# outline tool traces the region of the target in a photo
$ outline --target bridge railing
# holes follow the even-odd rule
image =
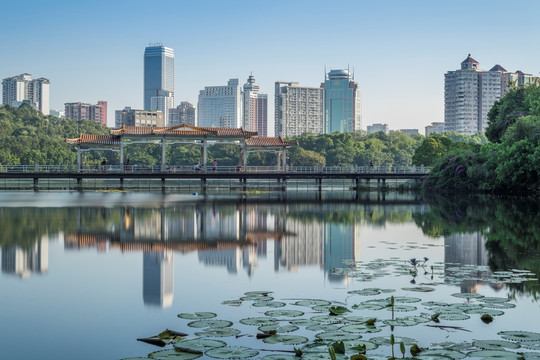
[[[237,166],[209,166],[205,167],[193,165],[165,165],[162,169],[161,165],[86,165],[77,170],[77,165],[0,165],[0,172],[17,174],[18,173],[72,173],[76,172],[87,173],[138,173],[142,174],[149,173],[247,173],[275,173],[328,174],[422,174],[430,172],[430,168],[423,166],[332,166],[327,167],[319,166],[288,166],[284,167],[270,166],[249,166],[245,167]]]

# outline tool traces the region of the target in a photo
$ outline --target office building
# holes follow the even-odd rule
[[[130,107],[126,107],[122,110],[115,110],[115,127],[118,128],[122,127],[123,125],[128,126],[145,127],[160,127],[164,126],[163,112],[159,111],[135,110]]]
[[[200,91],[198,99],[198,109],[197,122],[199,127],[215,127],[238,128],[242,127],[242,93],[238,79],[229,79],[227,86],[215,86],[205,87],[205,89]]]
[[[325,133],[324,124],[324,89],[320,88],[304,87],[300,87],[297,82],[275,82],[275,135],[286,137],[297,136],[304,133],[321,134]]]
[[[168,126],[174,126],[184,124],[195,126],[196,124],[196,109],[194,105],[189,102],[181,102],[177,107],[169,110],[169,121]]]
[[[49,104],[50,100],[49,95],[50,80],[44,78],[32,79],[30,74],[25,73],[20,75],[3,79],[3,92],[2,101],[3,105],[19,106],[23,103],[28,102],[35,108],[40,111],[45,115],[49,115],[50,111]]]
[[[488,125],[487,115],[495,102],[499,99],[513,86],[525,85],[533,81],[533,76],[522,72],[510,73],[500,65],[496,65],[488,71],[480,70],[478,62],[469,55],[461,64],[461,69],[447,72],[445,76],[445,131],[449,131],[469,135],[484,131]]]
[[[425,136],[428,137],[432,134],[440,134],[444,132],[444,122],[432,122],[431,125],[426,126],[425,129]]]
[[[167,114],[169,109],[174,108],[174,53],[173,49],[166,47],[161,44],[151,44],[145,49],[144,58],[144,110],[160,110],[163,114]],[[165,115],[165,120],[168,117]]]
[[[361,120],[361,98],[357,83],[354,80],[354,76],[348,70],[342,69],[340,70],[332,70],[326,75],[325,82],[321,85],[324,89],[325,107],[325,132],[329,134],[335,132],[351,132],[361,130],[362,121]]]
[[[410,136],[415,135],[419,135],[419,130],[417,129],[400,129],[399,131],[406,134]]]
[[[51,109],[50,111],[50,115],[51,115],[58,118],[65,118],[65,113],[66,112],[62,111]]]
[[[367,128],[367,132],[368,134],[372,134],[378,132],[382,132],[386,134],[390,133],[389,132],[389,128],[388,124],[384,124],[376,123],[377,124],[368,125]]]
[[[247,82],[243,87],[243,126],[246,130],[258,132],[258,136],[266,137],[268,133],[267,128],[268,124],[268,95],[259,93],[259,86],[255,84],[255,79],[253,75],[249,75]]]
[[[103,126],[107,126],[107,101],[98,101],[96,105],[78,102],[70,103],[65,103],[65,118],[75,120],[77,121],[82,120],[90,120],[95,122]]]

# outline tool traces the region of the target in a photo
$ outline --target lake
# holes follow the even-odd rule
[[[375,359],[401,356],[399,342],[404,341],[407,357],[412,343],[427,349],[417,359],[476,358],[540,359],[540,228],[538,199],[479,196],[447,196],[392,192],[355,194],[347,191],[324,193],[321,200],[316,193],[291,192],[213,195],[205,197],[186,194],[91,192],[0,192],[1,297],[0,302],[1,359],[109,359],[142,358],[191,359],[200,355],[166,351],[174,348],[173,342],[162,348],[136,339],[148,338],[170,329],[188,334],[187,339],[203,337],[219,341],[205,347],[203,358],[246,358],[291,359],[293,348],[303,348],[303,358],[329,359],[328,345],[343,339],[347,357],[360,352],[354,345],[367,345],[367,358]],[[376,319],[373,327],[365,324],[366,319]],[[484,314],[492,317],[492,322],[480,320]],[[394,334],[395,346],[390,345],[390,335]]]

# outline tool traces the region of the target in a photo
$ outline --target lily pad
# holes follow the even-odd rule
[[[245,301],[253,301],[257,302],[272,301],[274,298],[270,296],[250,295],[252,296],[245,296],[240,298],[240,300]]]
[[[412,297],[399,296],[395,296],[394,298],[394,302],[397,303],[413,303],[420,302],[421,300],[420,298]],[[388,298],[385,300],[390,301],[391,298]]]
[[[299,327],[294,325],[285,325],[281,326],[278,324],[269,324],[267,325],[263,325],[258,327],[258,330],[263,332],[267,332],[274,331],[279,334],[280,333],[286,333],[295,331],[299,329]]]
[[[401,289],[407,291],[420,292],[431,292],[435,290],[435,288],[424,286],[417,286],[413,287],[409,287],[403,288]]]
[[[269,317],[268,318],[262,317],[252,317],[254,318],[249,318],[241,319],[239,322],[245,325],[250,325],[259,326],[264,325],[277,324],[277,319]]]
[[[479,314],[484,315],[482,314],[487,314],[491,316],[500,316],[504,314],[504,312],[500,310],[492,309],[488,309],[482,308],[484,309],[475,309],[465,310],[464,312],[467,314]]]
[[[430,321],[430,319],[424,317],[418,316],[410,316],[406,317],[400,317],[393,320],[384,320],[383,322],[388,325],[393,326],[414,326],[420,323],[425,323]]]
[[[372,325],[358,324],[350,324],[352,325],[347,325],[340,328],[340,331],[343,331],[351,333],[358,333],[356,334],[363,333],[376,333],[381,331],[382,330]]]
[[[453,294],[450,295],[458,298],[473,299],[480,299],[484,297],[483,295],[475,293],[455,293]]]
[[[471,317],[465,314],[455,313],[440,313],[439,317],[437,317],[441,320],[445,320],[456,321],[466,320],[470,318]]]
[[[380,337],[375,337],[370,339],[370,341],[378,345],[391,345],[389,336],[378,336]],[[395,336],[395,343],[398,344],[403,341],[404,345],[411,345],[416,344],[417,340],[412,338],[406,337]]]
[[[186,352],[190,352],[194,353],[198,352],[202,353],[207,350],[212,348],[223,347],[227,345],[225,342],[218,340],[202,338],[194,339],[184,340],[179,342],[174,345],[176,350]]]
[[[221,359],[241,359],[250,358],[258,355],[259,351],[247,347],[241,346],[225,346],[225,347],[210,349],[205,354],[211,357]]]
[[[477,340],[472,342],[472,344],[477,347],[482,349],[489,350],[501,350],[506,348],[509,349],[515,349],[520,348],[520,345],[517,343],[501,340]]]
[[[363,296],[373,296],[381,294],[381,292],[379,289],[373,288],[367,288],[365,289],[348,291],[349,294],[353,294]]]
[[[193,320],[198,319],[209,319],[213,318],[217,316],[217,314],[210,312],[196,312],[194,313],[181,313],[177,315],[180,318]]]
[[[462,359],[466,357],[466,355],[458,351],[452,350],[442,349],[438,349],[428,350],[430,349],[421,351],[419,358],[418,356],[419,359],[421,355],[423,359],[427,356],[439,356],[446,357],[452,359]]]
[[[307,300],[300,300],[295,303],[297,305],[301,306],[305,306],[310,307],[320,305],[329,305],[332,303],[330,302],[325,300],[315,299],[309,299]]]
[[[376,349],[379,346],[375,343],[370,341],[360,340],[345,340],[347,341],[343,341],[345,345],[347,350],[354,350],[356,347],[364,345],[368,351]]]
[[[266,312],[265,313],[266,316],[275,317],[283,317],[281,316],[288,317],[296,317],[304,315],[304,312],[297,310],[287,310],[283,309],[285,310],[270,310]]]
[[[311,320],[321,323],[330,324],[335,324],[342,323],[343,320],[344,322],[344,318],[339,316],[329,315],[319,315],[311,317]]]
[[[338,326],[331,324],[326,324],[316,323],[318,324],[308,326],[307,325],[306,330],[313,331],[336,331],[339,329]]]
[[[313,352],[305,353],[301,356],[302,360],[331,360],[330,354],[329,354],[327,350],[326,352]],[[341,354],[335,354],[336,360],[348,360],[348,356]]]
[[[525,342],[528,341],[540,341],[540,333],[531,332],[525,331],[502,331],[497,334],[499,335],[505,339],[513,341]]]
[[[295,356],[291,355],[272,354],[271,355],[267,355],[262,358],[264,360],[298,360],[299,358]]]
[[[277,334],[279,335],[273,335],[269,337],[263,339],[264,344],[265,343],[272,344],[277,344],[279,343],[287,345],[296,345],[308,342],[308,340],[306,337],[294,335],[281,335]]]
[[[150,353],[148,357],[152,359],[163,360],[190,360],[198,358],[203,355],[199,353],[194,353],[180,352],[173,349],[169,349],[167,350],[163,350]]]
[[[207,337],[223,337],[236,336],[236,335],[240,334],[240,330],[228,327],[226,328],[213,328],[207,329],[201,332],[196,332],[195,334],[196,336]]]
[[[385,309],[389,310],[393,310],[392,309],[396,312],[405,312],[414,311],[418,309],[414,306],[408,305],[401,305],[397,304],[399,305],[395,305],[392,307],[388,307]]]
[[[284,302],[274,301],[257,301],[252,304],[252,306],[257,307],[266,307],[277,308],[284,307],[286,304]]]
[[[293,325],[302,326],[308,327],[306,326],[308,326],[320,324],[320,322],[308,319],[296,319],[294,320],[290,320],[289,323]]]
[[[476,351],[470,352],[466,355],[469,357],[481,357],[485,359],[501,359],[514,360],[523,359],[523,357],[519,354],[512,352],[501,350],[479,350],[481,351]]]
[[[273,292],[271,291],[250,291],[243,294],[246,296],[267,296]]]
[[[316,338],[327,341],[338,341],[353,340],[358,339],[358,335],[352,334],[352,333],[337,331],[333,331],[335,332],[325,332],[315,335]]]
[[[196,320],[198,321],[194,321],[187,324],[189,327],[198,328],[203,328],[207,327],[212,328],[222,328],[229,327],[233,324],[231,321],[223,320]]]

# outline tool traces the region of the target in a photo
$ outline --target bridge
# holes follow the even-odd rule
[[[157,187],[164,191],[174,183],[181,188],[183,183],[190,188],[199,187],[202,192],[213,186],[219,187],[240,188],[245,191],[251,187],[258,188],[263,181],[265,186],[284,191],[290,182],[300,183],[305,187],[315,187],[320,191],[329,186],[336,186],[336,181],[341,181],[341,187],[358,191],[363,187],[369,186],[371,181],[376,180],[378,186],[386,186],[387,181],[411,181],[418,183],[429,174],[429,168],[422,166],[375,166],[345,166],[341,167],[303,166],[224,166],[208,167],[162,165],[158,166],[122,165],[85,166],[69,165],[0,165],[0,189],[69,189],[82,190],[86,188],[98,189],[119,189],[117,190]],[[139,186],[126,183],[141,180],[152,182],[152,186]],[[94,186],[84,186],[87,181],[94,181]],[[48,186],[40,187],[40,183],[46,180]],[[52,180],[53,186],[49,185]]]

